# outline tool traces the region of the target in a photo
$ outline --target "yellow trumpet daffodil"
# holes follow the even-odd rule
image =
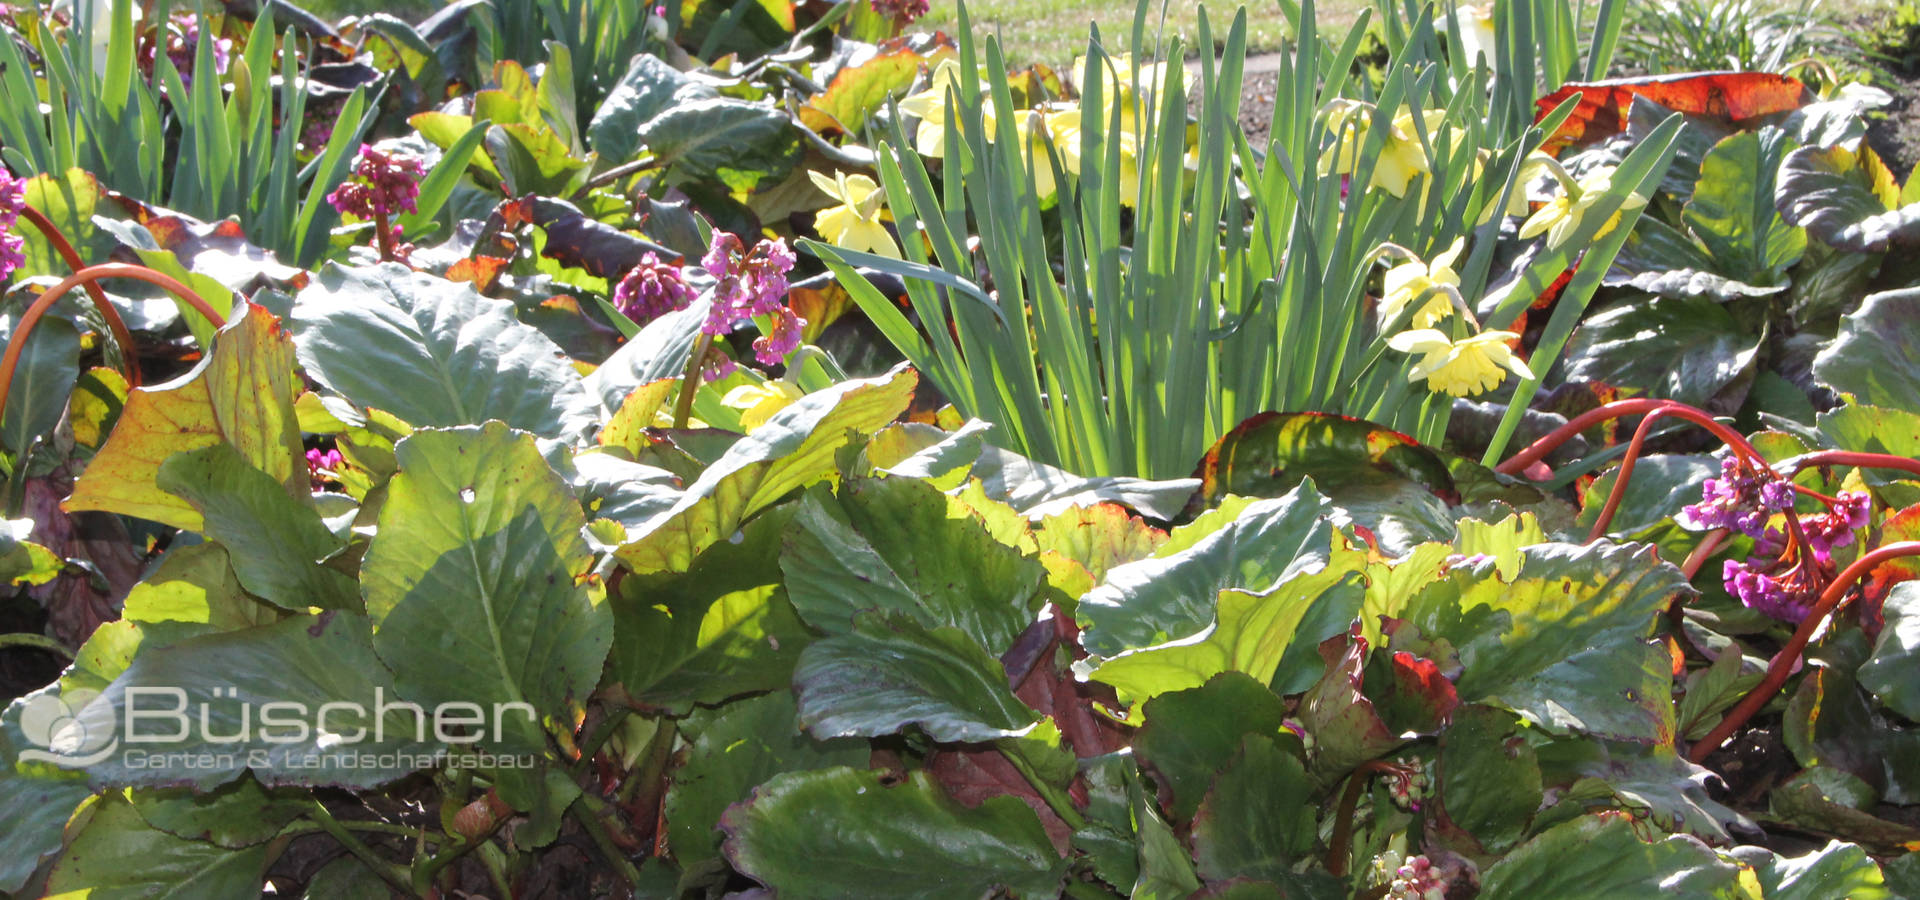
[[[728,391],[722,398],[721,403],[727,407],[741,410],[741,427],[750,432],[765,424],[773,415],[803,397],[804,393],[799,387],[783,380],[771,380],[759,385],[747,384],[738,386]]]
[[[809,177],[819,189],[840,203],[817,212],[815,219],[815,229],[830,243],[853,250],[900,259],[900,252],[892,236],[882,223],[885,195],[873,179],[863,174],[850,175],[838,171],[830,178],[816,171],[809,171]]]
[[[1424,356],[1409,372],[1409,382],[1425,378],[1430,391],[1460,397],[1473,396],[1498,387],[1509,372],[1523,378],[1534,377],[1525,362],[1512,355],[1510,342],[1518,340],[1518,334],[1506,331],[1487,331],[1455,342],[1435,329],[1415,329],[1395,335],[1388,340],[1388,345],[1396,351]]]
[[[1579,179],[1577,190],[1570,195],[1564,188],[1537,211],[1522,226],[1518,236],[1524,241],[1544,232],[1548,234],[1547,244],[1550,249],[1559,247],[1578,229],[1585,214],[1610,189],[1615,167],[1601,166]],[[1646,198],[1632,193],[1591,238],[1597,240],[1617,227],[1623,212],[1646,205]]]
[[[1431,172],[1431,164],[1427,151],[1420,138],[1422,127],[1432,140],[1446,116],[1445,110],[1429,109],[1416,112],[1403,106],[1388,124],[1385,138],[1371,175],[1370,185],[1403,198],[1413,176]],[[1338,101],[1341,105],[1334,111],[1331,126],[1338,138],[1337,152],[1321,156],[1319,167],[1320,175],[1350,174],[1355,170],[1361,149],[1378,114],[1369,115],[1371,107],[1349,101]]]
[[[1379,309],[1379,318],[1383,327],[1391,325],[1406,308],[1430,290],[1425,304],[1413,314],[1409,324],[1416,329],[1427,329],[1454,313],[1453,298],[1461,281],[1453,267],[1464,248],[1464,239],[1456,239],[1448,248],[1429,263],[1415,259],[1390,268],[1383,277],[1383,296]]]

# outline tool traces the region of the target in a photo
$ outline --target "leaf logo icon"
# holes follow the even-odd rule
[[[69,767],[82,767],[102,761],[118,747],[112,704],[94,690],[80,689],[57,694],[43,692],[27,701],[20,717],[20,726],[25,739],[45,750],[31,749],[22,751],[19,756],[21,761],[46,762]]]

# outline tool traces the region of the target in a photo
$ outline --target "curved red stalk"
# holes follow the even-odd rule
[[[84,286],[97,311],[105,323],[112,338],[121,351],[124,373],[130,389],[142,385],[141,376],[131,335],[117,311],[100,287],[92,281],[87,281]],[[59,229],[42,213],[32,206],[24,206],[20,216],[35,226],[60,256],[71,271],[78,272],[85,266],[77,251]]]
[[[1659,408],[1647,414],[1634,432],[1626,452],[1616,472],[1616,478],[1603,507],[1590,531],[1587,542],[1591,543],[1607,533],[1607,529],[1621,502],[1646,439],[1652,428],[1660,419],[1672,413],[1670,408]]]
[[[34,327],[52,305],[74,287],[110,277],[125,277],[154,284],[172,293],[204,316],[217,327],[225,326],[225,319],[187,286],[167,275],[143,266],[111,263],[83,268],[41,293],[27,309],[7,342],[4,354],[0,359],[0,411],[5,409],[13,378],[27,338]]]
[[[1656,411],[1692,422],[1707,430],[1746,459],[1758,465],[1765,465],[1763,458],[1740,434],[1715,420],[1706,412],[1676,401],[1643,398],[1608,403],[1580,415],[1539,439],[1512,457],[1495,467],[1495,471],[1508,475],[1518,474],[1581,432],[1602,422],[1626,416],[1652,413]]]
[[[1774,696],[1785,682],[1817,628],[1843,601],[1854,583],[1886,560],[1906,556],[1920,556],[1920,542],[1908,541],[1885,545],[1865,554],[1851,564],[1829,583],[1790,640],[1771,659],[1762,681],[1736,704],[1708,735],[1689,749],[1688,759],[1697,764],[1710,755]]]

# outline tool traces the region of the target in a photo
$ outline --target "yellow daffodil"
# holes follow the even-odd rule
[[[816,171],[809,171],[809,177],[819,189],[840,203],[817,212],[815,219],[815,229],[830,243],[853,250],[900,259],[900,252],[891,235],[881,222],[885,196],[873,179],[863,174],[848,175],[837,171],[831,179]]]
[[[1044,126],[1062,160],[1062,165],[1066,172],[1077,177],[1082,169],[1081,149],[1082,109],[1076,105],[1066,105],[1043,114]],[[1139,191],[1140,179],[1137,136],[1124,130],[1117,134],[1109,134],[1108,138],[1119,143],[1120,171],[1117,181],[1120,203],[1132,207]]]
[[[747,384],[738,386],[728,391],[722,398],[721,405],[741,410],[741,427],[750,433],[767,422],[773,415],[804,396],[804,392],[794,385],[782,380],[772,380],[759,385]]]
[[[1615,167],[1603,166],[1590,172],[1579,180],[1577,191],[1571,196],[1563,189],[1530,217],[1522,226],[1518,236],[1525,241],[1545,231],[1548,235],[1547,245],[1550,249],[1559,247],[1579,228],[1584,214],[1610,189]],[[1637,194],[1631,194],[1591,238],[1597,240],[1617,227],[1623,212],[1645,205],[1647,199]]]
[[[1509,342],[1519,339],[1516,333],[1504,331],[1487,331],[1455,342],[1436,329],[1415,329],[1395,335],[1388,340],[1388,345],[1397,351],[1424,356],[1409,372],[1409,382],[1425,378],[1429,390],[1436,393],[1444,392],[1456,397],[1473,396],[1498,387],[1509,372],[1523,378],[1531,378],[1532,374],[1525,362],[1512,355]]]
[[[1141,65],[1130,54],[1108,55],[1102,70],[1101,82],[1103,104],[1109,111],[1116,100],[1135,100],[1134,84],[1138,84],[1145,94],[1154,94],[1161,88],[1167,76],[1168,63],[1163,62]],[[1074,59],[1072,72],[1076,78],[1084,76],[1088,57],[1081,56]]]
[[[1431,172],[1430,159],[1420,137],[1421,125],[1432,140],[1446,116],[1445,110],[1433,109],[1418,112],[1403,106],[1390,122],[1370,179],[1370,185],[1384,190],[1397,197],[1404,197],[1409,183],[1414,176]],[[1323,175],[1352,173],[1356,167],[1361,149],[1378,114],[1370,107],[1349,101],[1338,101],[1342,104],[1334,112],[1331,125],[1338,138],[1338,152],[1320,157],[1319,172]]]
[[[1492,3],[1477,5],[1460,5],[1451,19],[1451,28],[1455,32],[1464,52],[1464,60],[1471,68],[1483,54],[1490,71],[1498,71],[1498,42],[1494,27],[1494,11]]]
[[[925,90],[903,97],[899,103],[900,109],[920,119],[915,136],[916,151],[922,155],[933,158],[944,158],[946,130],[947,96],[950,90],[958,92],[959,64],[955,59],[947,58],[940,61],[930,73],[928,86]]]
[[[1409,305],[1431,290],[1424,305],[1413,314],[1409,324],[1416,329],[1427,329],[1454,313],[1453,298],[1461,281],[1453,267],[1464,247],[1464,239],[1456,239],[1451,246],[1428,263],[1416,259],[1394,266],[1385,273],[1383,280],[1383,297],[1379,309],[1379,317],[1384,327],[1393,323]]]

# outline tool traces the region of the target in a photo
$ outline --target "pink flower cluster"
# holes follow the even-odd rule
[[[24,238],[12,232],[19,216],[26,206],[24,194],[26,179],[13,177],[5,168],[0,168],[0,281],[6,280],[12,272],[25,264],[24,249]]]
[[[318,490],[338,481],[338,473],[344,465],[344,458],[338,449],[322,451],[316,448],[306,450],[305,457],[312,488]]]
[[[367,219],[403,212],[416,212],[419,183],[426,173],[420,160],[410,157],[385,153],[363,144],[356,158],[352,176],[327,196],[327,200],[342,214]]]
[[[1723,577],[1727,590],[1747,606],[1779,620],[1801,622],[1809,613],[1821,586],[1836,568],[1831,552],[1853,544],[1856,532],[1870,523],[1871,498],[1867,493],[1843,491],[1828,504],[1827,512],[1793,517],[1785,528],[1800,531],[1810,552],[1808,558],[1797,558],[1787,530],[1769,525],[1756,537],[1751,556],[1746,560],[1727,560],[1723,565]]]
[[[930,0],[868,0],[874,12],[889,18],[899,27],[903,28],[930,12]]]
[[[686,283],[680,266],[661,261],[654,252],[646,252],[639,264],[627,273],[614,288],[612,301],[620,312],[637,323],[644,325],[669,313],[686,309],[694,297],[694,292]]]
[[[716,280],[711,311],[702,331],[707,335],[720,336],[729,333],[737,320],[767,315],[773,319],[771,331],[754,342],[755,357],[764,365],[778,365],[800,342],[804,322],[784,303],[789,285],[786,276],[795,263],[795,257],[783,239],[762,240],[749,251],[733,233],[716,232],[702,265]]]
[[[1388,892],[1386,896],[1390,900],[1442,900],[1445,896],[1446,880],[1425,855],[1417,855],[1408,859],[1396,868],[1388,885]]]

